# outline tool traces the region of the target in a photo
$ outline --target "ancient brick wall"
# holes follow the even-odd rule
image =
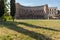
[[[37,6],[33,7],[29,7],[23,6],[17,3],[16,6],[16,12],[15,17],[21,19],[43,19],[47,18],[48,10],[48,5]]]

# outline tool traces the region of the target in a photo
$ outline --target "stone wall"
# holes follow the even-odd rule
[[[23,6],[18,3],[16,5],[16,11],[15,18],[24,19],[46,19],[48,15],[48,5],[36,6],[33,7]]]

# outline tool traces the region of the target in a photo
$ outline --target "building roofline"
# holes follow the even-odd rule
[[[35,7],[33,8],[38,7],[42,7],[47,5],[48,7],[48,4],[38,6],[26,6],[19,4],[21,3],[15,3],[23,7],[31,8],[32,7],[32,8]]]

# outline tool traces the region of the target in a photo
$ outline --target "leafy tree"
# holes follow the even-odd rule
[[[6,20],[6,16],[8,15],[8,5],[7,0],[0,0],[0,18],[4,20]]]
[[[16,9],[15,6],[15,0],[10,0],[10,14],[12,17],[14,23],[14,20],[15,16],[14,18]]]
[[[8,6],[9,8],[7,1],[8,0],[4,0],[5,10],[4,8],[4,13],[6,13],[7,15],[8,11]]]
[[[4,11],[5,5],[4,4],[4,0],[0,0],[0,18],[4,15]]]
[[[4,12],[4,16],[3,16],[7,21],[7,17],[9,17],[9,15],[8,10],[9,12],[8,8],[9,6],[7,5],[9,5],[7,1],[8,0],[4,0],[4,6],[5,4]]]

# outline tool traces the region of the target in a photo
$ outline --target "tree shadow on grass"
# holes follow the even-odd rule
[[[3,22],[2,25],[3,25],[9,29],[16,31],[25,35],[27,35],[37,40],[52,40],[52,39],[45,35],[41,34],[31,31],[28,30],[21,27],[18,27],[15,23],[11,22]],[[1,26],[1,25],[0,24],[0,26]]]
[[[37,28],[49,30],[53,31],[60,32],[60,30],[51,28],[45,27],[38,26],[30,24],[23,22],[15,22],[15,23],[23,25],[34,28]]]

